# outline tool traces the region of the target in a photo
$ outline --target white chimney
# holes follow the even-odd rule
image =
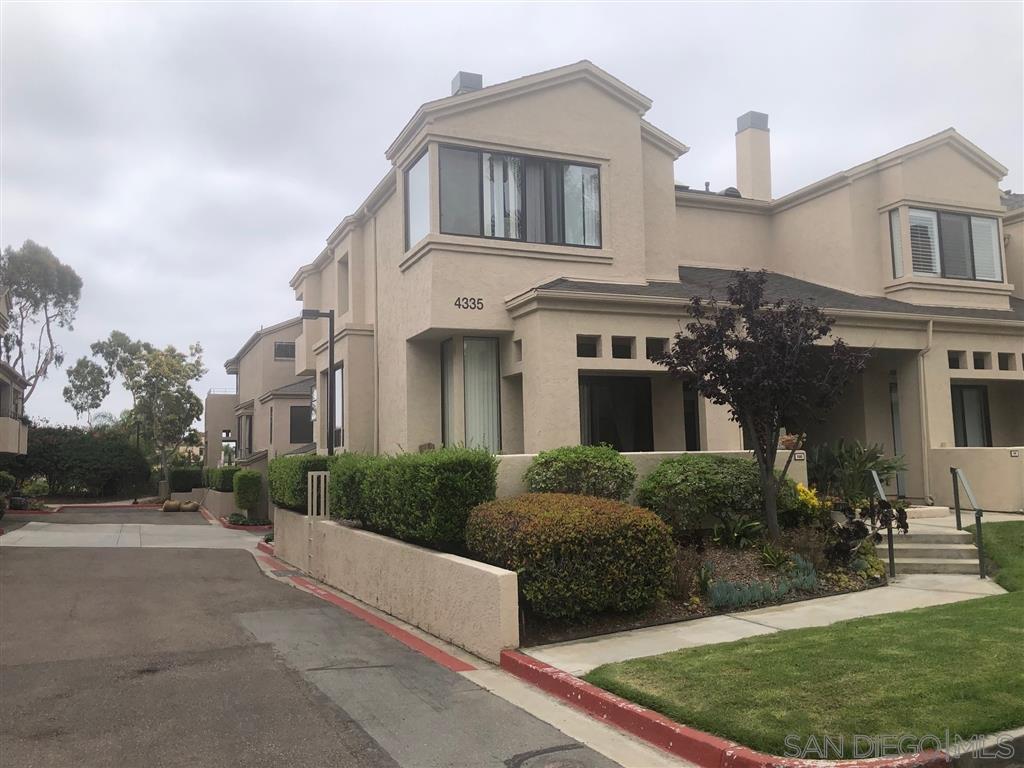
[[[768,114],[751,111],[737,118],[736,149],[737,187],[742,197],[768,201],[772,200],[771,182],[770,140],[768,126]]]

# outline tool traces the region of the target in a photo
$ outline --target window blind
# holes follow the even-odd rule
[[[970,224],[973,242],[975,277],[982,280],[1002,281],[1002,274],[1001,255],[999,245],[998,224],[995,219],[979,217],[971,217]]]
[[[935,212],[911,209],[909,215],[911,242],[912,269],[915,274],[935,275],[939,274],[937,217]]]

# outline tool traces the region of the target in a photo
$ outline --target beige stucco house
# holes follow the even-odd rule
[[[27,450],[28,427],[24,420],[23,395],[27,383],[20,374],[7,364],[0,360],[0,453],[13,454],[25,454]],[[0,293],[0,335],[7,331],[9,323],[10,303],[9,294],[5,291]]]
[[[355,212],[340,221],[317,258],[297,271],[290,283],[304,309],[335,310],[338,324],[332,341],[322,319],[295,326],[294,376],[313,377],[322,396],[333,376],[337,417],[327,425],[327,407],[317,408],[315,443],[322,452],[330,437],[341,450],[389,452],[462,442],[504,453],[529,453],[571,443],[608,442],[625,451],[734,450],[743,446],[742,433],[724,408],[712,405],[647,359],[681,328],[691,296],[719,292],[738,268],[769,270],[769,294],[814,300],[837,317],[836,335],[874,351],[870,365],[831,420],[808,437],[812,443],[843,437],[876,443],[905,456],[909,467],[892,489],[911,499],[949,503],[949,466],[963,467],[985,507],[1006,510],[1024,509],[1024,209],[1006,210],[998,186],[1007,169],[951,128],[778,198],[772,194],[768,116],[753,111],[738,119],[736,186],[717,193],[676,184],[673,165],[689,148],[644,119],[651,100],[587,61],[484,88],[479,75],[457,74],[451,96],[423,104],[385,152],[393,167]],[[256,412],[259,396],[239,390],[238,410]],[[334,344],[336,370],[328,370],[328,343]]]
[[[207,467],[225,464],[225,446],[229,447],[228,455],[241,465],[264,471],[268,459],[283,454],[314,450],[311,417],[310,418],[312,377],[295,375],[295,342],[301,330],[301,320],[294,318],[259,330],[251,336],[236,354],[225,363],[226,373],[236,376],[235,392],[211,390],[206,399],[204,412]]]

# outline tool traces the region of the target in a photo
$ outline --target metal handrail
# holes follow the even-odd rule
[[[975,544],[978,551],[979,573],[981,579],[987,578],[982,535],[982,521],[983,511],[978,504],[965,475],[961,469],[956,467],[950,467],[951,476],[953,485],[953,494],[955,513],[956,527],[958,531],[962,530],[960,491],[961,485],[967,496],[975,515]]]
[[[888,516],[887,527],[887,540],[888,550],[889,572],[890,578],[894,578],[896,574],[894,547],[894,536],[892,528],[892,521],[891,516]],[[869,470],[875,486],[875,491],[880,501],[889,504],[877,470]]]

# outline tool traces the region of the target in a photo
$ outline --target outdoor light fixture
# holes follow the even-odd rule
[[[335,315],[334,310],[323,311],[316,309],[303,309],[300,316],[304,320],[313,320],[323,318],[328,318],[328,365],[327,388],[328,410],[327,455],[333,455],[334,449],[335,402],[334,383],[334,375],[335,359],[334,355]]]

